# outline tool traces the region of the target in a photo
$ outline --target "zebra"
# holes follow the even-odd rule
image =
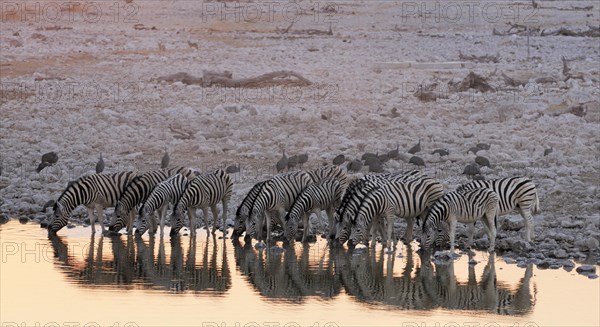
[[[518,210],[524,221],[526,229],[525,236],[526,241],[530,242],[534,236],[534,230],[533,213],[539,213],[540,209],[539,200],[535,184],[530,179],[522,177],[511,177],[492,180],[478,181],[474,181],[470,183],[462,185],[457,188],[458,191],[479,188],[488,188],[497,193],[500,198],[499,209],[499,216],[506,214],[514,210]]]
[[[295,200],[285,218],[285,234],[287,239],[291,242],[294,238],[296,234],[300,220],[302,220],[304,229],[303,233],[302,242],[305,242],[310,226],[309,216],[314,213],[321,218],[321,210],[326,210],[328,218],[330,233],[334,230],[334,211],[340,204],[343,196],[344,188],[337,179],[331,178],[327,178],[315,183],[311,184],[306,187]]]
[[[458,191],[448,193],[440,199],[431,207],[423,224],[422,229],[421,247],[427,249],[431,247],[435,241],[446,237],[445,233],[442,228],[442,224],[448,225],[451,252],[454,252],[454,246],[456,227],[457,222],[465,223],[469,224],[469,246],[473,242],[474,224],[476,220],[481,219],[486,229],[490,243],[489,249],[490,253],[494,250],[496,234],[496,218],[499,211],[499,206],[500,198],[498,194],[490,189],[484,188]]]
[[[328,165],[312,170],[307,171],[313,182],[316,183],[324,179],[331,178],[336,179],[340,184],[340,185],[344,191],[347,188],[349,183],[347,174],[340,167],[336,165]]]
[[[148,228],[149,222],[152,226],[152,234],[156,231],[156,225],[155,221],[151,215],[157,210],[159,214],[161,236],[164,234],[164,229],[166,212],[169,204],[175,204],[183,194],[187,187],[188,179],[184,176],[180,174],[177,174],[158,184],[141,207],[139,211],[140,223],[136,231],[136,234],[143,235]]]
[[[414,226],[415,218],[424,212],[443,196],[443,187],[441,183],[434,179],[425,177],[403,181],[392,181],[379,185],[366,195],[362,200],[354,221],[351,237],[355,245],[368,237],[365,232],[370,224],[375,220],[381,219],[380,225],[387,227],[387,234],[385,237],[384,245],[390,249],[396,245],[392,239],[393,225],[394,216],[404,217],[407,221],[407,226],[404,238],[408,244],[412,239],[412,233]]]
[[[190,230],[192,235],[196,235],[195,212],[197,208],[203,209],[203,217],[207,231],[209,226],[208,217],[208,209],[210,206],[213,217],[213,223],[212,234],[216,232],[218,217],[218,211],[216,205],[220,201],[223,207],[222,218],[222,230],[225,237],[226,231],[226,224],[227,206],[231,196],[233,187],[233,183],[230,176],[223,169],[217,169],[204,175],[199,176],[190,181],[185,191],[176,204],[174,210],[174,214],[172,218],[172,228],[169,236],[175,236],[184,225],[183,215],[186,210],[189,218]]]
[[[176,174],[181,174],[187,178],[190,179],[198,173],[195,170],[183,167],[175,167],[173,168],[153,170],[139,175],[129,184],[117,202],[109,230],[116,233],[124,227],[127,227],[129,234],[132,230],[136,206],[143,204],[156,185],[172,176]]]
[[[250,214],[252,204],[256,198],[266,181],[262,181],[255,184],[244,198],[241,203],[236,212],[236,216],[234,224],[234,229],[232,237],[239,237],[246,229],[246,221]]]
[[[246,233],[251,236],[256,236],[259,241],[262,241],[262,228],[264,223],[266,223],[267,232],[266,241],[270,240],[271,227],[272,221],[281,224],[285,231],[285,224],[283,215],[289,210],[296,198],[305,187],[312,183],[311,176],[302,171],[277,174],[263,185],[252,206],[251,213],[246,222]]]
[[[55,233],[68,224],[68,219],[72,211],[78,206],[84,204],[87,208],[92,233],[95,233],[95,223],[94,208],[104,233],[106,231],[103,220],[103,208],[112,207],[116,205],[118,199],[137,174],[133,171],[111,174],[94,174],[81,177],[65,189],[53,206],[54,214],[48,226],[48,230]]]
[[[359,208],[361,202],[365,195],[378,186],[378,184],[388,181],[405,181],[417,178],[421,178],[425,176],[420,171],[410,171],[408,172],[398,172],[383,174],[376,174],[366,175],[359,179],[353,181],[348,187],[340,205],[336,211],[335,215],[336,223],[336,235],[330,235],[330,238],[335,238],[342,244],[346,242],[351,231],[353,221]],[[373,231],[382,226],[375,225],[371,227]]]

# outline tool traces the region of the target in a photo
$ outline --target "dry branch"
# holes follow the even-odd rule
[[[271,86],[304,86],[313,85],[311,82],[296,72],[290,71],[277,71],[250,78],[232,79],[232,72],[215,73],[217,72],[203,71],[203,77],[196,77],[184,72],[180,72],[175,74],[159,77],[157,81],[174,82],[181,82],[187,85],[200,85],[204,87],[219,86],[223,87],[236,88],[244,87],[249,88],[253,88]]]
[[[454,84],[450,84],[451,89],[456,92],[461,92],[466,91],[470,89],[474,89],[483,92],[494,91],[495,89],[487,83],[487,81],[482,77],[474,73],[475,72],[470,72],[461,82]]]
[[[459,50],[459,59],[464,60],[477,62],[482,63],[488,63],[490,62],[497,63],[499,62],[498,55],[494,56],[490,55],[477,56],[473,55],[465,55],[461,52]]]
[[[503,78],[506,84],[506,85],[514,87],[523,86],[527,84],[527,81],[516,80],[510,77],[503,73],[501,73],[501,75]]]
[[[584,31],[576,31],[563,27],[559,28],[558,30],[546,32],[545,30],[540,33],[540,36],[553,36],[560,35],[564,36],[581,37],[600,37],[600,27],[588,26],[588,30]]]

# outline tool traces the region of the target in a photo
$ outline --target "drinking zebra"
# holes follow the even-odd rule
[[[454,252],[454,247],[456,227],[457,222],[465,223],[469,225],[469,236],[468,244],[471,245],[473,240],[474,224],[478,218],[482,220],[486,229],[490,243],[489,251],[493,251],[495,246],[496,230],[496,218],[499,211],[499,206],[500,198],[498,194],[490,189],[484,188],[458,191],[448,193],[440,199],[431,207],[423,224],[422,230],[421,247],[427,249],[431,247],[435,241],[449,237],[451,251]],[[442,224],[448,225],[446,229]]]
[[[81,177],[76,181],[68,186],[59,197],[53,207],[54,215],[48,225],[48,230],[55,233],[65,226],[72,211],[80,205],[86,205],[92,233],[95,233],[95,223],[94,208],[104,233],[105,230],[103,219],[104,214],[102,209],[115,206],[118,200],[137,173],[130,171],[112,174],[95,174]]]
[[[150,223],[152,228],[151,233],[156,233],[157,225],[155,219],[151,216],[157,211],[159,215],[160,229],[160,234],[164,235],[164,229],[166,212],[169,204],[175,204],[183,194],[187,187],[188,179],[184,176],[180,174],[177,174],[164,181],[159,183],[152,191],[148,198],[141,207],[139,211],[140,224],[136,230],[136,234],[143,235],[148,228]]]
[[[418,171],[410,171],[408,172],[397,172],[393,173],[365,175],[365,176],[352,182],[347,189],[342,201],[335,214],[336,224],[336,233],[335,238],[342,244],[346,242],[350,234],[353,223],[361,203],[365,195],[382,183],[389,181],[395,181],[399,182],[424,177],[422,173]],[[374,224],[371,227],[372,234],[375,235],[375,230],[384,227]],[[329,236],[333,239],[333,234]],[[380,234],[384,235],[383,230]]]
[[[385,226],[387,230],[385,235],[383,244],[390,249],[395,246],[395,242],[392,237],[394,222],[394,216],[405,218],[407,221],[407,226],[404,237],[406,242],[412,241],[412,233],[414,226],[415,218],[420,215],[433,205],[433,203],[443,196],[443,187],[437,180],[427,177],[423,177],[406,181],[398,180],[380,184],[366,195],[362,200],[354,221],[351,237],[355,245],[368,238],[368,234],[365,234],[369,225],[375,220],[380,220],[379,225]]]
[[[271,220],[281,225],[285,230],[284,216],[302,190],[307,186],[313,182],[311,178],[307,173],[300,171],[287,173],[279,174],[274,177],[263,185],[252,206],[250,217],[246,220],[246,233],[252,236],[256,236],[259,241],[262,241],[262,227],[266,222],[267,231],[266,240],[270,241],[271,225]]]
[[[117,232],[126,226],[130,234],[133,227],[133,222],[137,206],[144,203],[156,185],[172,176],[176,174],[181,174],[187,178],[190,179],[196,175],[196,171],[192,169],[183,167],[175,167],[173,168],[153,170],[139,175],[135,177],[122,194],[117,203],[115,209],[112,222],[109,228],[110,231]]]
[[[213,223],[212,234],[216,232],[218,217],[217,203],[221,202],[223,207],[222,218],[222,232],[226,235],[226,224],[227,206],[232,193],[233,183],[229,175],[223,169],[218,169],[203,175],[199,176],[190,181],[185,191],[176,204],[174,210],[174,214],[172,218],[172,227],[170,235],[175,236],[184,225],[183,216],[186,210],[189,220],[191,234],[195,236],[196,232],[195,212],[198,208],[202,209],[206,229],[208,230],[209,223],[208,218],[208,209],[210,206],[213,217]]]
[[[246,221],[249,217],[252,206],[253,203],[266,181],[262,181],[255,184],[244,198],[241,203],[239,207],[237,208],[232,237],[239,237],[246,229]]]
[[[525,238],[529,243],[534,237],[534,230],[533,213],[538,213],[540,209],[539,200],[535,184],[530,179],[522,177],[511,177],[492,180],[479,181],[475,181],[458,187],[457,190],[466,190],[478,188],[488,188],[497,193],[500,199],[498,216],[512,212],[514,210],[518,210],[524,221],[526,230],[525,233]]]
[[[295,200],[285,218],[285,236],[290,242],[294,239],[301,219],[304,227],[302,242],[305,242],[310,228],[310,215],[313,213],[322,219],[321,211],[325,209],[328,217],[330,235],[334,229],[334,211],[340,204],[343,196],[344,188],[337,179],[327,178],[315,183],[311,184],[306,187]]]

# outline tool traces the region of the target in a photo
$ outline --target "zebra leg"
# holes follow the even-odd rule
[[[203,219],[205,224],[205,228],[208,234],[209,228],[208,210],[208,207],[203,207],[202,209],[201,207],[203,214]]]
[[[189,223],[189,227],[191,235],[194,236],[196,235],[196,224],[195,220],[196,212],[195,214],[196,209],[191,207],[188,207],[187,211]]]
[[[495,248],[495,242],[497,230],[495,224],[497,211],[495,207],[494,210],[490,210],[490,212],[486,213],[486,219],[485,221],[488,226],[488,235],[490,243],[490,245],[488,251],[492,252]]]
[[[532,239],[534,235],[533,228],[533,217],[529,208],[527,209],[520,208],[520,213],[523,218],[525,226],[525,238],[527,242],[531,242]]]
[[[471,222],[473,223],[468,223],[468,247],[466,248],[470,249],[472,247],[473,241],[473,237],[475,229],[475,222]]]
[[[95,222],[94,207],[89,208],[88,206],[87,210],[88,214],[88,219],[90,220],[90,224],[92,232],[92,234],[95,234]]]
[[[457,223],[457,219],[454,217],[449,217],[450,223],[449,233],[450,243],[450,250],[454,255],[455,241],[456,227]]]
[[[415,221],[415,217],[408,217],[410,218],[406,218],[407,223],[407,227],[405,232],[404,239],[405,243],[407,244],[411,242],[413,238],[413,232]]]
[[[161,236],[164,235],[164,228],[166,221],[166,215],[168,207],[168,205],[164,205],[160,210],[160,234]]]
[[[331,207],[327,208],[326,213],[328,217],[328,229],[329,239],[334,239],[335,237],[335,228],[334,223],[335,225],[334,218],[334,212],[335,208],[333,206],[329,206]]]
[[[157,211],[153,212],[150,218],[150,225],[149,234],[154,235],[156,232],[158,227],[157,226],[157,222],[156,222],[159,217],[156,217],[160,215],[159,210],[155,210]],[[139,225],[138,223],[138,227],[139,229]]]
[[[129,214],[129,219],[127,228],[127,232],[130,236],[132,234],[133,230],[133,223],[135,218],[136,212],[136,210],[131,210]]]
[[[388,248],[388,251],[390,251],[395,247],[394,242],[392,239],[393,229],[393,222],[394,216],[392,215],[386,215],[379,218],[379,220],[383,223],[385,220],[387,229],[386,244]]]
[[[216,228],[218,223],[218,210],[216,205],[212,205],[214,206],[211,206],[211,209],[213,217],[213,223],[212,232],[213,236],[216,232]]]
[[[267,231],[266,232],[265,241],[268,242],[270,241],[271,227],[271,219],[270,215],[267,210],[265,210],[264,215],[264,223],[265,221]],[[262,223],[260,226],[260,232],[262,236]]]
[[[310,229],[310,219],[311,212],[305,212],[303,215],[302,219],[303,221],[303,232],[302,243],[305,243],[308,234],[308,230]]]
[[[222,210],[223,208],[222,217],[222,227],[223,237],[225,237],[227,233],[227,222],[226,224],[228,209],[228,201],[227,199],[223,199],[222,202]]]

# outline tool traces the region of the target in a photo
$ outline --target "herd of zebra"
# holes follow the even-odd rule
[[[417,171],[369,174],[355,179],[339,166],[331,165],[311,170],[280,173],[267,180],[256,183],[246,195],[237,209],[234,224],[233,237],[239,237],[245,232],[247,238],[256,238],[262,248],[271,240],[273,230],[278,224],[283,230],[284,240],[294,241],[301,226],[303,230],[302,241],[306,241],[310,228],[310,214],[315,213],[320,219],[323,210],[327,213],[329,240],[353,247],[358,244],[374,242],[379,232],[384,247],[394,248],[397,240],[393,238],[394,219],[398,217],[406,219],[407,227],[403,238],[406,243],[412,241],[415,220],[421,221],[421,247],[444,246],[448,241],[453,252],[457,221],[469,225],[469,244],[472,244],[475,221],[482,220],[488,236],[490,252],[495,246],[497,216],[518,210],[524,220],[526,241],[531,241],[533,236],[533,213],[539,212],[539,201],[535,185],[529,178],[517,177],[475,181],[458,187],[456,191],[445,193],[443,185],[437,180]],[[129,172],[87,175],[70,184],[54,204],[54,214],[47,226],[50,231],[55,233],[65,226],[72,211],[81,204],[87,207],[93,234],[95,221],[94,208],[104,233],[103,208],[115,207],[108,231],[119,232],[123,227],[132,234],[135,217],[138,216],[136,234],[155,233],[160,225],[160,233],[163,234],[168,208],[172,205],[170,236],[176,236],[184,226],[186,211],[191,234],[196,235],[196,209],[202,209],[205,226],[209,227],[208,208],[213,213],[212,234],[219,224],[217,204],[222,203],[221,231],[226,238],[226,215],[233,188],[232,178],[223,170],[219,169],[202,174],[192,168],[177,167],[159,169],[143,173]]]

